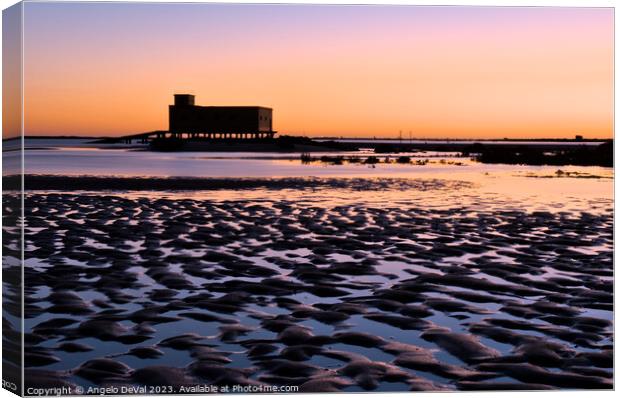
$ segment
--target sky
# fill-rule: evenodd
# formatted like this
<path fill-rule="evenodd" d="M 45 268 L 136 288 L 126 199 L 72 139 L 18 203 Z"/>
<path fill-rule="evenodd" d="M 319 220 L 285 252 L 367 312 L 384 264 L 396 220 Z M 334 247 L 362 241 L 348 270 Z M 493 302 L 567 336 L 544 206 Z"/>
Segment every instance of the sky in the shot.
<path fill-rule="evenodd" d="M 612 8 L 359 6 L 101 3 L 26 3 L 24 13 L 24 121 L 26 135 L 118 135 L 168 129 L 168 107 L 175 93 L 192 93 L 199 105 L 258 105 L 274 108 L 273 125 L 280 134 L 316 136 L 375 137 L 464 138 L 573 138 L 577 133 L 587 138 L 613 137 L 613 12 Z"/>

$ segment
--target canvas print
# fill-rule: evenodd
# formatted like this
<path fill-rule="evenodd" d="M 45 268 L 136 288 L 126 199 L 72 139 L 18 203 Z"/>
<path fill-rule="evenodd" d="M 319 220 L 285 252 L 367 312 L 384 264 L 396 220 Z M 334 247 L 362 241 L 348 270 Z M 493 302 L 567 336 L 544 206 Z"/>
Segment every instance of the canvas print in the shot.
<path fill-rule="evenodd" d="M 3 388 L 22 395 L 78 395 L 444 391 L 613 389 L 613 9 L 597 7 L 535 7 L 87 2 L 24 2 L 3 11 Z"/>

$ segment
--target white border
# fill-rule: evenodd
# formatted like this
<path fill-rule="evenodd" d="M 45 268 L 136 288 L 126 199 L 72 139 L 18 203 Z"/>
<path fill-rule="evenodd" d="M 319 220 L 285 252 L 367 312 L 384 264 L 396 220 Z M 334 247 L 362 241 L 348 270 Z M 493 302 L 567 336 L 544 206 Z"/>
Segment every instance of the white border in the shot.
<path fill-rule="evenodd" d="M 137 0 L 133 2 L 182 3 L 250 3 L 291 4 L 370 4 L 393 5 L 427 5 L 450 6 L 523 6 L 537 7 L 548 6 L 571 7 L 614 7 L 614 20 L 616 1 L 606 0 L 506 0 L 445 0 L 441 1 L 433 0 L 377 0 L 373 1 L 363 0 L 322 0 L 306 1 L 300 0 L 278 1 L 251 0 L 235 1 L 226 0 L 214 1 Z M 481 396 L 492 397 L 497 395 L 512 398 L 528 396 L 543 397 L 561 397 L 580 398 L 585 395 L 612 396 L 613 391 L 568 391 L 564 390 L 560 392 L 456 392 L 450 393 L 465 398 L 473 398 Z M 339 393 L 327 395 L 334 397 L 361 397 L 368 394 Z M 614 139 L 615 137 L 615 115 L 618 111 L 618 105 L 616 101 L 617 88 L 614 76 Z M 14 0 L 0 0 L 0 7 L 4 9 L 18 2 Z M 304 394 L 296 393 L 291 395 L 302 398 L 316 397 L 320 394 Z M 0 398 L 16 396 L 3 388 L 0 392 Z M 416 396 L 424 398 L 444 393 L 428 393 L 416 393 Z M 373 393 L 377 398 L 395 394 L 403 395 L 405 393 Z M 260 397 L 269 397 L 273 394 L 251 394 L 243 396 Z M 615 216 L 614 223 L 614 243 L 615 243 L 618 224 Z M 618 30 L 614 31 L 614 50 L 618 39 Z M 614 349 L 614 365 L 617 361 L 618 350 Z M 614 295 L 614 307 L 618 308 L 618 297 Z M 614 387 L 619 380 L 615 370 L 614 375 Z M 616 154 L 619 148 L 618 143 L 614 141 L 614 151 Z M 618 191 L 614 180 L 614 198 L 617 197 Z M 64 0 L 59 2 L 85 2 L 77 0 Z M 127 2 L 118 0 L 99 1 L 102 2 Z M 614 52 L 614 64 L 617 65 L 616 58 L 616 52 Z M 614 250 L 614 272 L 616 261 L 616 255 Z M 188 395 L 172 396 L 186 398 Z M 614 311 L 614 326 L 617 315 Z M 24 112 L 22 95 L 22 116 Z M 35 2 L 32 0 L 27 0 L 24 2 Z M 22 117 L 22 131 L 24 126 Z M 23 153 L 22 155 L 22 168 L 23 166 Z M 0 156 L 0 167 L 2 162 Z"/>

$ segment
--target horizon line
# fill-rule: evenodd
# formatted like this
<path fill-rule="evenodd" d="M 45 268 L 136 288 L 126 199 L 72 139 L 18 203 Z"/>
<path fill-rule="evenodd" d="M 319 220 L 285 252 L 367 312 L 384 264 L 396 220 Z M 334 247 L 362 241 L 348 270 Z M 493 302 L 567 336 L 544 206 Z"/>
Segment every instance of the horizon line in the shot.
<path fill-rule="evenodd" d="M 365 140 L 376 141 L 385 140 L 401 142 L 416 141 L 575 141 L 579 142 L 590 141 L 613 141 L 615 137 L 605 138 L 588 138 L 584 137 L 580 139 L 574 137 L 570 138 L 562 137 L 523 138 L 500 137 L 502 138 L 486 138 L 466 137 L 462 138 L 454 137 L 435 137 L 431 138 L 427 137 L 368 137 L 324 136 L 312 136 L 300 134 L 280 134 L 279 136 L 305 137 L 317 140 Z M 135 134 L 115 135 L 102 135 L 92 136 L 64 134 L 50 135 L 32 134 L 34 135 L 21 135 L 13 137 L 3 138 L 4 141 L 21 138 L 40 139 L 95 139 L 118 138 Z"/>

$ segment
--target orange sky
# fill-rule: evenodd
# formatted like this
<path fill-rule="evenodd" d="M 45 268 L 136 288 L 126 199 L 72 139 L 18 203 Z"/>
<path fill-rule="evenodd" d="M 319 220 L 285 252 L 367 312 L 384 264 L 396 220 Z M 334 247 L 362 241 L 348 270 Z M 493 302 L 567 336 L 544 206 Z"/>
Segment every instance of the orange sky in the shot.
<path fill-rule="evenodd" d="M 274 108 L 274 128 L 283 134 L 320 136 L 397 137 L 401 129 L 404 136 L 440 138 L 518 138 L 583 136 L 605 138 L 613 136 L 613 9 L 436 7 L 279 6 L 168 4 L 65 4 L 25 3 L 25 126 L 27 135 L 119 135 L 167 128 L 167 107 L 174 93 L 191 92 L 200 105 L 260 105 Z"/>

